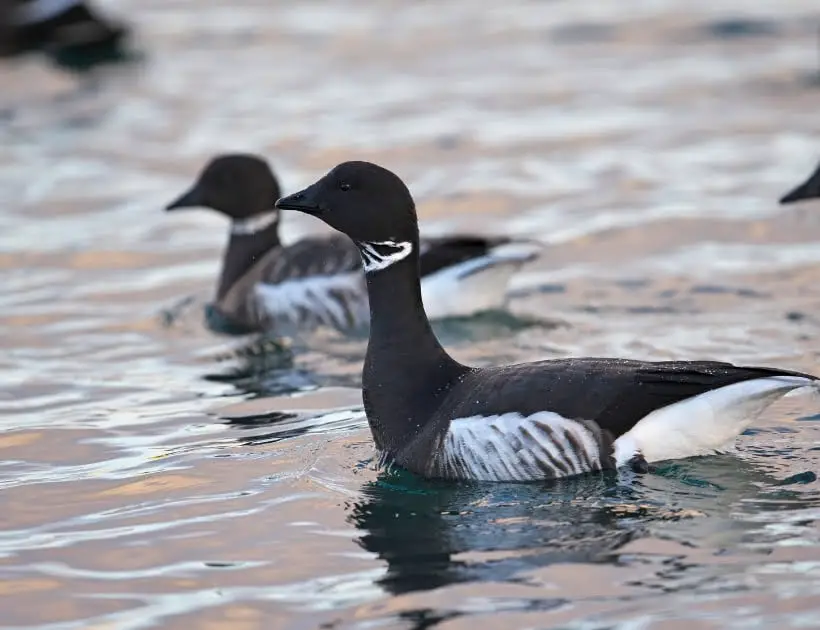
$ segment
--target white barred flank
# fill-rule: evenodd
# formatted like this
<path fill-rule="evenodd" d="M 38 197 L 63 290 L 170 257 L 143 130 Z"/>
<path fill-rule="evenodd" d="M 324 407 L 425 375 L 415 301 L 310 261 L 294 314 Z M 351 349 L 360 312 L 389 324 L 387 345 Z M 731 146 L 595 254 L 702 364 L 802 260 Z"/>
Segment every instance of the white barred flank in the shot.
<path fill-rule="evenodd" d="M 487 481 L 529 481 L 570 476 L 603 469 L 600 439 L 586 423 L 567 419 L 555 413 L 544 411 L 529 416 L 513 413 L 490 416 L 476 416 L 454 419 L 451 423 L 440 452 L 433 462 L 435 475 L 451 479 Z"/>
<path fill-rule="evenodd" d="M 265 315 L 271 319 L 298 324 L 326 325 L 342 329 L 351 326 L 360 326 L 368 321 L 369 315 L 367 296 L 361 274 L 357 271 L 329 276 L 313 276 L 288 280 L 275 285 L 260 283 L 255 286 L 255 294 Z"/>
<path fill-rule="evenodd" d="M 413 246 L 411 242 L 387 240 L 388 241 L 360 242 L 356 243 L 361 253 L 364 271 L 367 273 L 382 270 L 404 259 L 411 253 Z"/>

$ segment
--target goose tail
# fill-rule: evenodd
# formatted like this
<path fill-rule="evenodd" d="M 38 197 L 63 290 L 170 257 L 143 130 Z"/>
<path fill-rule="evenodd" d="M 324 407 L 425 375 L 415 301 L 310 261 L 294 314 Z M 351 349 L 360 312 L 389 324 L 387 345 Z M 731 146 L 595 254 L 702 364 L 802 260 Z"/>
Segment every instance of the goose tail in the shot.
<path fill-rule="evenodd" d="M 481 255 L 440 270 L 422 279 L 422 297 L 428 316 L 433 319 L 449 317 L 467 317 L 483 311 L 502 309 L 507 305 L 509 281 L 520 267 L 536 258 L 544 248 L 544 244 L 533 240 L 507 240 L 494 243 Z"/>
<path fill-rule="evenodd" d="M 613 456 L 617 466 L 625 466 L 638 455 L 647 462 L 660 461 L 712 454 L 732 449 L 736 438 L 768 407 L 779 399 L 797 390 L 808 390 L 820 397 L 820 381 L 812 375 L 785 374 L 748 380 L 721 387 L 653 411 L 642 419 L 629 431 L 618 438 L 613 445 Z"/>

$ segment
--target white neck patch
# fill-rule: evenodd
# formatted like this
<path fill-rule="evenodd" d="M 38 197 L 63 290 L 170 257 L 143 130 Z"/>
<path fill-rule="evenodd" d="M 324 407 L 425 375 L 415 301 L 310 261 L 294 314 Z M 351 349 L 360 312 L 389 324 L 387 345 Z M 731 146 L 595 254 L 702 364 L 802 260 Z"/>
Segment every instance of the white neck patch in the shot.
<path fill-rule="evenodd" d="M 412 243 L 399 241 L 388 240 L 377 242 L 357 242 L 362 258 L 365 273 L 383 270 L 391 265 L 404 259 L 410 254 L 413 248 Z"/>
<path fill-rule="evenodd" d="M 278 211 L 266 213 L 260 214 L 244 219 L 238 220 L 233 220 L 230 231 L 234 235 L 251 235 L 266 229 L 278 221 L 279 215 Z"/>

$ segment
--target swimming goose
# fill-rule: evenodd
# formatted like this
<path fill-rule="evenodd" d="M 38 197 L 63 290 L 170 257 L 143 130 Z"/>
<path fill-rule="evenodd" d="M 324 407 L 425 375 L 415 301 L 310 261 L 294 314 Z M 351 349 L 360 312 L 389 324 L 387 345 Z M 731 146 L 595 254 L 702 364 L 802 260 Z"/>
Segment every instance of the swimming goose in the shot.
<path fill-rule="evenodd" d="M 808 179 L 785 195 L 780 200 L 781 205 L 806 200 L 813 198 L 820 198 L 820 163 Z"/>
<path fill-rule="evenodd" d="M 214 306 L 219 313 L 241 329 L 251 330 L 280 329 L 285 326 L 310 327 L 328 325 L 341 329 L 360 326 L 368 321 L 367 294 L 359 251 L 347 238 L 339 236 L 305 238 L 291 245 L 283 245 L 279 237 L 279 212 L 273 205 L 280 195 L 279 183 L 266 161 L 257 155 L 233 154 L 216 157 L 207 164 L 193 187 L 167 206 L 167 211 L 198 206 L 210 208 L 227 216 L 231 221 L 230 235 L 224 257 Z M 423 293 L 429 316 L 434 319 L 467 316 L 505 306 L 507 286 L 512 275 L 525 263 L 536 257 L 543 245 L 534 241 L 464 235 L 422 239 L 419 249 Z"/>
<path fill-rule="evenodd" d="M 426 477 L 457 480 L 528 481 L 557 478 L 628 465 L 639 472 L 648 470 L 648 462 L 714 453 L 728 445 L 772 402 L 795 389 L 808 386 L 818 389 L 817 376 L 767 367 L 743 367 L 713 361 L 677 361 L 651 362 L 613 358 L 569 358 L 487 368 L 468 367 L 454 360 L 440 345 L 425 315 L 419 281 L 418 225 L 413 198 L 401 179 L 386 169 L 367 162 L 345 162 L 304 190 L 278 200 L 276 207 L 311 214 L 348 236 L 362 253 L 370 304 L 370 334 L 363 373 L 363 398 L 372 436 L 384 460 Z"/>

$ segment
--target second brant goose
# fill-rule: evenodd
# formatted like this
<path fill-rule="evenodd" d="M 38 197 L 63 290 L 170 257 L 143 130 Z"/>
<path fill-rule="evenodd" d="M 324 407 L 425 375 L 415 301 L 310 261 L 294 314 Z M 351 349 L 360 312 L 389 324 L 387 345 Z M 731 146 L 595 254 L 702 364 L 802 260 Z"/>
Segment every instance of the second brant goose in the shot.
<path fill-rule="evenodd" d="M 807 200 L 813 198 L 820 198 L 820 163 L 817 168 L 807 180 L 780 198 L 780 204 L 788 204 Z"/>
<path fill-rule="evenodd" d="M 394 463 L 423 477 L 482 481 L 530 481 L 562 477 L 627 465 L 639 472 L 649 470 L 648 462 L 708 454 L 727 448 L 763 409 L 792 390 L 807 386 L 819 388 L 814 375 L 766 367 L 741 367 L 713 361 L 676 361 L 650 362 L 612 358 L 570 358 L 485 368 L 470 367 L 457 362 L 441 346 L 431 328 L 423 306 L 419 280 L 418 226 L 413 198 L 401 179 L 390 171 L 368 162 L 345 162 L 305 190 L 279 200 L 276 206 L 315 215 L 356 242 L 365 263 L 370 309 L 370 335 L 363 373 L 363 400 L 372 435 L 385 463 Z"/>
<path fill-rule="evenodd" d="M 285 327 L 309 328 L 324 325 L 342 329 L 358 327 L 368 322 L 367 293 L 359 250 L 349 239 L 339 236 L 305 238 L 286 246 L 279 238 L 279 213 L 273 204 L 281 196 L 279 184 L 268 163 L 261 157 L 250 154 L 227 154 L 212 159 L 202 171 L 193 187 L 167 206 L 166 210 L 204 206 L 231 218 L 231 227 L 213 307 L 237 329 L 249 331 L 271 330 L 282 332 Z M 424 299 L 430 318 L 464 317 L 506 306 L 509 279 L 525 263 L 534 259 L 544 245 L 533 241 L 463 235 L 423 239 L 418 249 Z M 364 266 L 384 264 L 374 258 Z"/>

